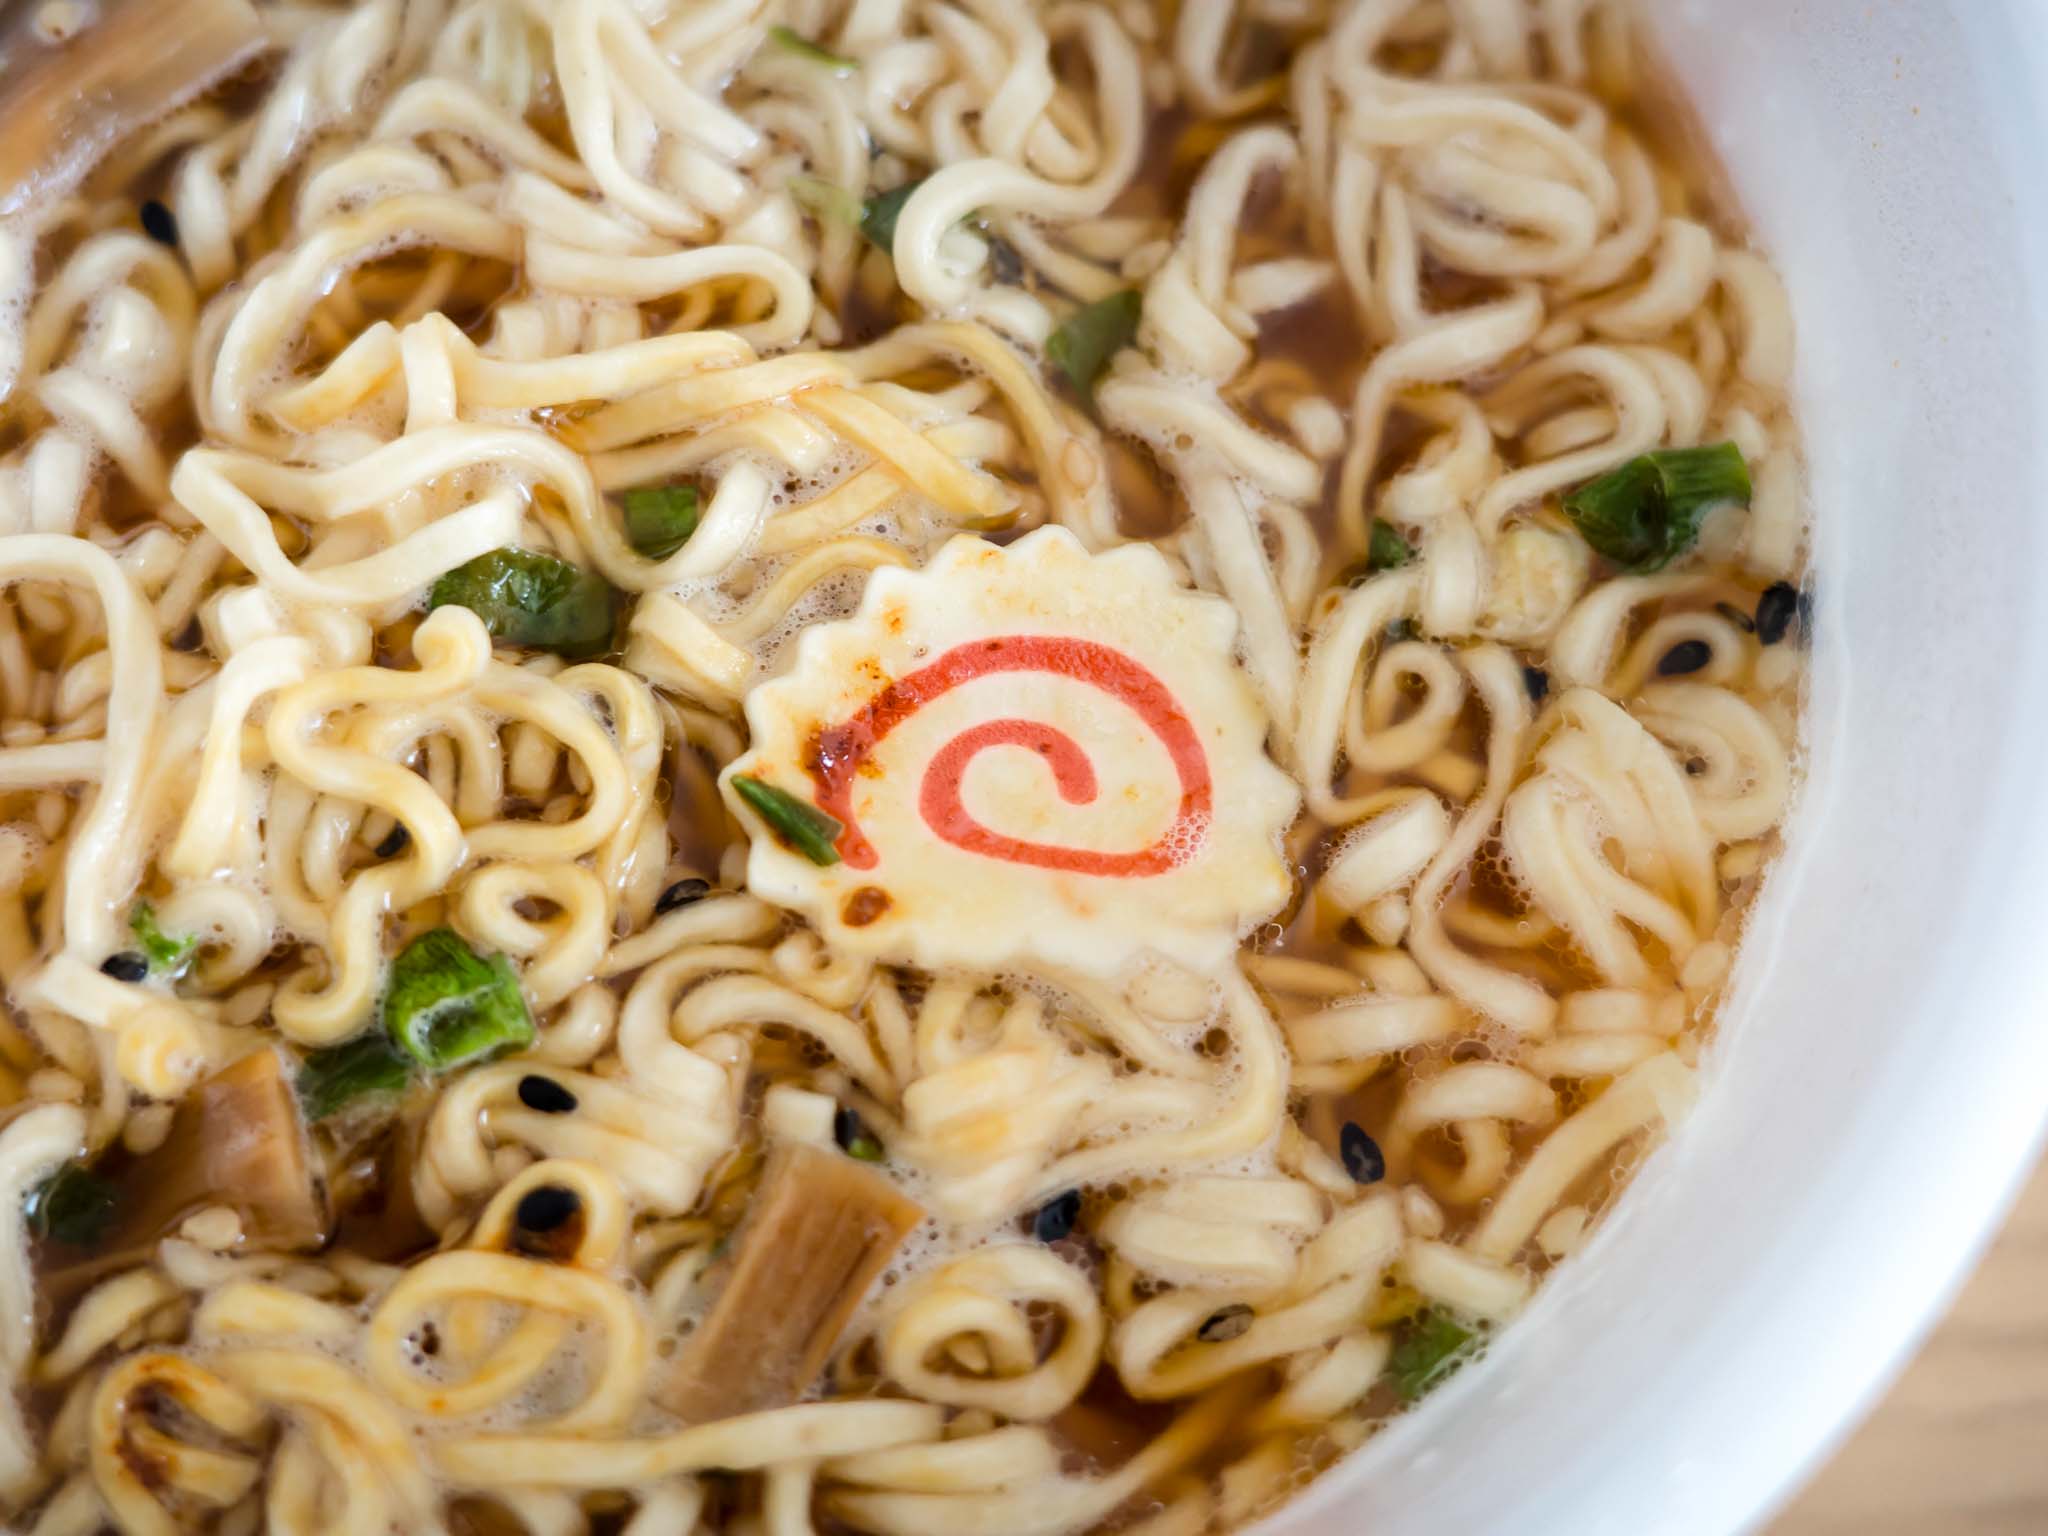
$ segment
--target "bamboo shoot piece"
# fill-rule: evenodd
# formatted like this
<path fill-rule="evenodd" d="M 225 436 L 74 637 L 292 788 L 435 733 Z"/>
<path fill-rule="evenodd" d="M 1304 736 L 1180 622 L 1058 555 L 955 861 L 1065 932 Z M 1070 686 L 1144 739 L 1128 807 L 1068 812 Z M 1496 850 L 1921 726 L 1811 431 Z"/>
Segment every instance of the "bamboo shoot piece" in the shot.
<path fill-rule="evenodd" d="M 225 1206 L 241 1217 L 242 1250 L 294 1250 L 320 1246 L 329 1228 L 326 1202 L 290 1079 L 279 1051 L 264 1047 L 234 1062 L 191 1090 L 177 1107 L 164 1142 L 152 1152 L 111 1170 L 112 1212 L 105 1231 L 85 1250 L 63 1247 L 47 1254 L 43 1277 L 54 1291 L 67 1291 L 100 1274 L 141 1259 L 184 1218 L 206 1207 Z"/>
<path fill-rule="evenodd" d="M 19 0 L 0 21 L 0 213 L 16 213 L 36 198 L 62 196 L 114 143 L 193 98 L 256 54 L 265 44 L 265 31 L 248 0 L 100 0 L 96 7 L 73 0 Z M 89 18 L 73 32 L 68 24 L 77 14 Z"/>
<path fill-rule="evenodd" d="M 924 1212 L 885 1178 L 836 1151 L 803 1144 L 783 1144 L 771 1155 L 749 1213 L 736 1235 L 728 1276 L 704 1321 L 691 1337 L 659 1396 L 672 1413 L 693 1424 L 787 1405 L 799 1400 L 823 1370 L 853 1312 L 908 1233 L 924 1219 Z"/>
<path fill-rule="evenodd" d="M 326 1232 L 326 1217 L 294 1091 L 279 1052 L 265 1048 L 239 1059 L 194 1088 L 179 1105 L 165 1142 L 138 1165 L 127 1181 L 138 1187 L 125 1204 L 110 1240 L 126 1236 L 148 1244 L 196 1209 L 225 1204 L 241 1214 L 245 1245 L 265 1250 L 318 1246 Z"/>

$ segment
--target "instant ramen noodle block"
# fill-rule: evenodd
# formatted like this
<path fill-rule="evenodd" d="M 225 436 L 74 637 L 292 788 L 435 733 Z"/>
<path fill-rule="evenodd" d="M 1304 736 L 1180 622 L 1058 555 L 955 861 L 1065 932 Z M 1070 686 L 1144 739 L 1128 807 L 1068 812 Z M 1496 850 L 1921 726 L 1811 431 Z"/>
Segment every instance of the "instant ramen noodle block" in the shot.
<path fill-rule="evenodd" d="M 1296 787 L 1264 754 L 1267 721 L 1234 653 L 1238 619 L 1226 601 L 1182 588 L 1160 554 L 1137 544 L 1094 556 L 1062 528 L 1045 527 L 1004 548 L 971 535 L 950 540 L 923 571 L 878 570 L 851 618 L 805 630 L 788 674 L 754 688 L 745 704 L 753 745 L 723 775 L 726 796 L 753 833 L 747 879 L 755 894 L 804 914 L 836 949 L 933 969 L 1051 966 L 1112 979 L 1151 953 L 1206 972 L 1228 961 L 1241 934 L 1282 907 L 1291 886 L 1280 837 L 1297 810 Z M 751 781 L 832 820 L 829 851 L 781 838 L 742 792 Z"/>

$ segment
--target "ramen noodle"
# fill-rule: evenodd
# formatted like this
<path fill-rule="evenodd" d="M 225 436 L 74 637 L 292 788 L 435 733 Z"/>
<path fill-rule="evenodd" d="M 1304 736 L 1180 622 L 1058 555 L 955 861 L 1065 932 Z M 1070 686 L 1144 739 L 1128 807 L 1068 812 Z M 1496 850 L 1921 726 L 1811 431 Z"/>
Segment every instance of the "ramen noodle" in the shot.
<path fill-rule="evenodd" d="M 409 0 L 188 7 L 217 43 L 125 62 L 127 0 L 33 13 L 42 103 L 67 67 L 108 95 L 90 167 L 76 145 L 10 190 L 0 242 L 0 984 L 0 1522 L 58 1533 L 1203 1533 L 1252 1522 L 1485 1350 L 1696 1099 L 1698 1065 L 1793 787 L 1809 597 L 1787 305 L 1608 0 Z"/>

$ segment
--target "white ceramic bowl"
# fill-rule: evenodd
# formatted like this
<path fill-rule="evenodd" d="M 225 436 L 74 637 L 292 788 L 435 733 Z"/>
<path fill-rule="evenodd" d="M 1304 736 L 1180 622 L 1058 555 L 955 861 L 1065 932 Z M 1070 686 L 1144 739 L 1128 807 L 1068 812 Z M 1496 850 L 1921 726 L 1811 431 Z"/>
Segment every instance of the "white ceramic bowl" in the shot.
<path fill-rule="evenodd" d="M 1732 1533 L 1761 1524 L 1877 1398 L 1980 1253 L 2032 1160 L 2048 1099 L 2048 930 L 2039 916 L 2048 863 L 2048 69 L 2048 7 L 2039 0 L 1644 0 L 1792 297 L 1816 533 L 1819 626 L 1805 795 L 1753 923 L 1699 1113 L 1642 1174 L 1589 1250 L 1564 1268 L 1483 1361 L 1328 1476 L 1266 1529 L 1267 1536 Z"/>

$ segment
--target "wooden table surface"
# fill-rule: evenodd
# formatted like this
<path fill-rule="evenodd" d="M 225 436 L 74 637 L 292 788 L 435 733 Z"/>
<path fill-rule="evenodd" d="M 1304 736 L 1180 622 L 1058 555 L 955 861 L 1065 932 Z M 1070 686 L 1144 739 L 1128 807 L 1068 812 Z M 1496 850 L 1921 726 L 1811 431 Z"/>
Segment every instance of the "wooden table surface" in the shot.
<path fill-rule="evenodd" d="M 1770 1530 L 1770 1536 L 2037 1536 L 2048 1533 L 2048 1164 L 2036 1174 L 1994 1246 L 1950 1313 L 1876 1412 Z"/>

